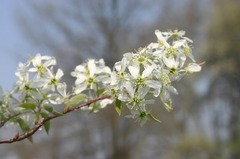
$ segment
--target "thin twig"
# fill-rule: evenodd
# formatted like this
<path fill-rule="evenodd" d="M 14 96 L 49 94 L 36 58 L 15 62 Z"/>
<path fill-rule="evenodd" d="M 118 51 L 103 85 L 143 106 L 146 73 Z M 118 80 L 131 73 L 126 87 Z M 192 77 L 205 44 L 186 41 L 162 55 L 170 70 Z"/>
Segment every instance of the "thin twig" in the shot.
<path fill-rule="evenodd" d="M 25 139 L 33 135 L 37 130 L 43 126 L 46 122 L 59 117 L 63 115 L 58 114 L 60 115 L 54 114 L 56 115 L 52 115 L 47 118 L 46 118 L 41 121 L 40 121 L 33 126 L 30 130 L 20 135 L 17 132 L 16 135 L 13 137 L 8 139 L 2 140 L 0 140 L 0 144 L 7 143 L 11 143 L 20 141 Z M 104 96 L 89 100 L 90 101 L 85 102 L 73 107 L 71 107 L 64 111 L 62 114 L 64 114 L 64 115 L 76 110 L 77 110 L 83 107 L 87 106 L 100 100 L 106 99 L 112 97 L 109 95 L 105 95 L 107 96 Z"/>

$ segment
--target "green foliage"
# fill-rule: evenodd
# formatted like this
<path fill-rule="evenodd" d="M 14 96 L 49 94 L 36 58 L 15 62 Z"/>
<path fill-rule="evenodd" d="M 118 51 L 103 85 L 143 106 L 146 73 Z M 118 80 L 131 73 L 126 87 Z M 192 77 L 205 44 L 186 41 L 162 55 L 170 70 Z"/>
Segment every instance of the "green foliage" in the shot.
<path fill-rule="evenodd" d="M 105 89 L 103 88 L 99 88 L 98 90 L 97 88 L 96 95 L 98 96 L 102 95 L 104 93 Z"/>
<path fill-rule="evenodd" d="M 21 103 L 19 106 L 23 108 L 31 110 L 35 110 L 36 106 L 34 103 Z"/>
<path fill-rule="evenodd" d="M 53 107 L 49 105 L 45 105 L 43 106 L 46 111 L 50 113 L 54 112 L 53 111 Z"/>
<path fill-rule="evenodd" d="M 17 120 L 17 122 L 22 130 L 24 132 L 28 132 L 26 131 L 30 130 L 30 128 L 27 122 L 24 120 L 20 118 L 15 119 Z"/>
<path fill-rule="evenodd" d="M 88 97 L 84 94 L 79 94 L 77 95 L 76 95 L 72 97 L 68 100 L 65 101 L 65 103 L 67 107 L 71 107 L 75 106 L 81 102 L 82 102 Z"/>
<path fill-rule="evenodd" d="M 65 105 L 64 108 L 64 112 L 68 110 L 70 108 L 77 105 L 78 104 L 84 101 L 87 97 L 85 94 L 78 94 L 74 96 L 69 99 L 67 99 L 64 101 Z"/>
<path fill-rule="evenodd" d="M 115 103 L 115 109 L 119 115 L 121 115 L 122 103 L 119 99 L 116 98 Z"/>
<path fill-rule="evenodd" d="M 27 122 L 24 120 L 20 118 L 17 118 L 16 121 L 19 125 L 21 129 L 24 133 L 30 130 L 30 128 Z M 32 136 L 28 137 L 28 140 L 31 142 L 33 142 Z"/>
<path fill-rule="evenodd" d="M 44 128 L 47 134 L 49 134 L 50 125 L 50 121 L 48 121 L 44 123 Z"/>

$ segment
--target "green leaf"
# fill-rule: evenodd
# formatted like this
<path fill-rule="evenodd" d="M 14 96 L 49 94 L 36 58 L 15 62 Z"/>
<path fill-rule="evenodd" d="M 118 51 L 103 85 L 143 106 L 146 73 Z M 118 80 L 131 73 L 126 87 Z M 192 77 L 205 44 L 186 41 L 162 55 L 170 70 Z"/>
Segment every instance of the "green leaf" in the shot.
<path fill-rule="evenodd" d="M 37 106 L 33 103 L 21 103 L 19 106 L 26 109 L 34 110 L 36 107 Z"/>
<path fill-rule="evenodd" d="M 30 135 L 27 139 L 32 143 L 33 143 L 33 137 L 31 136 Z"/>
<path fill-rule="evenodd" d="M 65 105 L 64 108 L 64 113 L 65 113 L 69 110 L 70 106 L 69 105 Z"/>
<path fill-rule="evenodd" d="M 44 109 L 50 113 L 54 112 L 53 111 L 53 107 L 49 105 L 44 105 L 44 107 L 43 105 Z"/>
<path fill-rule="evenodd" d="M 38 123 L 41 118 L 41 112 L 37 112 L 36 114 L 35 112 L 35 123 Z"/>
<path fill-rule="evenodd" d="M 50 121 L 48 121 L 44 123 L 44 127 L 47 134 L 49 134 L 50 125 Z"/>
<path fill-rule="evenodd" d="M 75 96 L 74 96 L 64 103 L 66 104 L 66 105 L 71 107 L 74 106 L 75 106 L 87 98 L 88 97 L 84 94 L 79 94 Z"/>
<path fill-rule="evenodd" d="M 27 122 L 24 120 L 20 118 L 18 118 L 17 121 L 20 127 L 24 133 L 30 130 L 30 128 Z"/>
<path fill-rule="evenodd" d="M 52 114 L 59 116 L 63 116 L 65 115 L 61 113 L 56 111 L 53 111 Z"/>
<path fill-rule="evenodd" d="M 90 112 L 88 113 L 95 113 L 99 111 L 100 105 L 99 103 L 93 103 L 89 105 Z"/>
<path fill-rule="evenodd" d="M 116 99 L 115 102 L 115 108 L 118 114 L 121 115 L 122 102 L 118 99 Z"/>
<path fill-rule="evenodd" d="M 48 118 L 48 114 L 45 112 L 40 112 L 40 114 L 44 119 Z"/>
<path fill-rule="evenodd" d="M 106 90 L 103 88 L 101 88 L 97 90 L 96 93 L 97 96 L 99 96 Z"/>

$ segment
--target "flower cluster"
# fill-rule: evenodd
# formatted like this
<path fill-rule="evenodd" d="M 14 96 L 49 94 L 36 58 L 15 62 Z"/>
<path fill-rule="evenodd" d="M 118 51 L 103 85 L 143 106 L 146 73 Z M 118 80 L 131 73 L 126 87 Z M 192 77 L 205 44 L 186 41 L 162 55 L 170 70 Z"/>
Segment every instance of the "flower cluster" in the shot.
<path fill-rule="evenodd" d="M 76 95 L 80 93 L 85 93 L 89 95 L 89 98 L 93 98 L 98 97 L 104 93 L 111 80 L 111 70 L 109 67 L 105 66 L 105 63 L 103 59 L 98 60 L 90 59 L 88 61 L 80 65 L 76 66 L 75 70 L 71 73 L 72 76 L 76 78 L 74 90 L 74 95 Z M 104 99 L 103 101 L 97 102 L 93 104 L 88 107 L 91 111 L 96 112 L 101 108 L 103 108 L 107 105 L 112 103 L 114 101 L 110 99 Z"/>
<path fill-rule="evenodd" d="M 98 87 L 103 87 L 107 84 L 109 83 L 110 79 L 111 70 L 109 67 L 105 66 L 103 59 L 97 61 L 93 59 L 89 59 L 87 62 L 82 64 L 83 65 L 78 65 L 75 69 L 71 74 L 72 76 L 77 78 L 75 82 L 75 93 L 77 94 L 82 92 L 85 90 L 92 90 L 96 91 L 100 88 Z"/>
<path fill-rule="evenodd" d="M 50 114 L 54 113 L 53 109 L 53 105 L 63 104 L 65 98 L 68 98 L 66 91 L 66 84 L 60 81 L 63 75 L 63 71 L 59 68 L 55 73 L 54 66 L 56 63 L 55 57 L 45 56 L 38 54 L 36 56 L 32 57 L 25 63 L 19 63 L 19 65 L 16 72 L 17 80 L 15 87 L 9 93 L 4 95 L 0 92 L 1 93 L 0 102 L 0 120 L 5 123 L 7 119 L 13 123 L 18 123 L 23 130 L 23 131 L 27 131 L 29 129 L 28 124 L 32 124 L 36 123 L 43 118 L 47 118 Z"/>
<path fill-rule="evenodd" d="M 164 105 L 167 110 L 171 110 L 172 101 L 169 93 L 178 94 L 177 90 L 172 86 L 172 82 L 180 80 L 183 76 L 189 73 L 197 72 L 201 70 L 201 66 L 195 62 L 192 53 L 191 46 L 192 40 L 184 36 L 185 32 L 184 31 L 162 32 L 156 29 L 155 33 L 158 39 L 158 42 L 149 44 L 146 48 L 141 48 L 135 52 L 125 53 L 122 60 L 116 63 L 112 75 L 111 84 L 111 88 L 115 94 L 115 97 L 122 102 L 126 103 L 127 107 L 131 110 L 131 117 L 135 118 L 143 124 L 149 117 L 155 119 L 150 112 L 148 105 L 153 103 L 155 101 L 153 99 L 147 100 L 146 95 L 157 97 L 159 96 Z M 189 58 L 191 62 L 185 65 L 187 58 Z"/>
<path fill-rule="evenodd" d="M 155 31 L 158 41 L 155 43 L 150 43 L 149 45 L 134 52 L 125 53 L 120 61 L 115 63 L 113 70 L 106 66 L 103 59 L 98 60 L 90 59 L 84 63 L 77 66 L 71 75 L 76 78 L 75 84 L 72 91 L 69 93 L 66 92 L 66 84 L 61 81 L 63 74 L 62 69 L 54 69 L 56 62 L 55 58 L 38 54 L 25 63 L 20 63 L 16 72 L 17 80 L 16 85 L 10 93 L 4 94 L 0 88 L 0 126 L 4 125 L 5 122 L 9 121 L 18 123 L 23 130 L 27 132 L 30 120 L 31 116 L 34 119 L 32 123 L 36 123 L 41 119 L 46 119 L 51 114 L 57 113 L 53 105 L 64 104 L 64 112 L 68 112 L 70 108 L 80 103 L 95 99 L 105 95 L 109 95 L 109 98 L 104 98 L 100 101 L 98 100 L 94 103 L 90 103 L 88 109 L 95 112 L 109 104 L 115 104 L 116 111 L 120 114 L 121 110 L 124 105 L 129 109 L 131 113 L 130 117 L 138 120 L 142 124 L 150 118 L 157 120 L 151 113 L 149 105 L 154 103 L 154 98 L 159 97 L 166 109 L 171 111 L 172 103 L 170 93 L 178 94 L 177 90 L 172 86 L 172 82 L 180 80 L 184 76 L 191 73 L 197 72 L 201 70 L 201 66 L 195 62 L 191 48 L 192 40 L 184 36 L 185 32 L 181 31 L 160 32 L 158 29 Z M 48 122 L 45 127 L 48 131 Z"/>

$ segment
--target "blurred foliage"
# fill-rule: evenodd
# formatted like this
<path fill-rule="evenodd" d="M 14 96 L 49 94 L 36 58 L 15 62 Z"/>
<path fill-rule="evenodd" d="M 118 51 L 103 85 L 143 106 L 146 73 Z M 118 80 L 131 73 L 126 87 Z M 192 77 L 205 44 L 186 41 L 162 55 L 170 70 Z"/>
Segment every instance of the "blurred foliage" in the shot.
<path fill-rule="evenodd" d="M 213 142 L 212 142 L 204 136 L 182 136 L 177 142 L 171 152 L 166 155 L 167 157 L 165 158 L 170 159 L 203 159 L 207 158 L 212 159 L 220 159 L 220 157 L 216 155 L 217 150 Z"/>
<path fill-rule="evenodd" d="M 219 99 L 225 102 L 230 110 L 228 119 L 224 125 L 221 119 L 222 115 L 216 116 L 215 122 L 218 127 L 226 126 L 227 132 L 227 140 L 225 144 L 226 145 L 221 148 L 228 152 L 227 158 L 235 159 L 240 157 L 240 93 L 240 72 L 239 68 L 240 64 L 240 32 L 239 28 L 240 22 L 240 1 L 236 0 L 225 1 L 223 0 L 214 0 L 213 2 L 212 13 L 207 34 L 207 48 L 206 50 L 207 64 L 210 69 L 211 77 L 211 81 L 208 94 L 207 95 L 209 100 Z M 218 134 L 216 134 L 217 139 Z"/>

